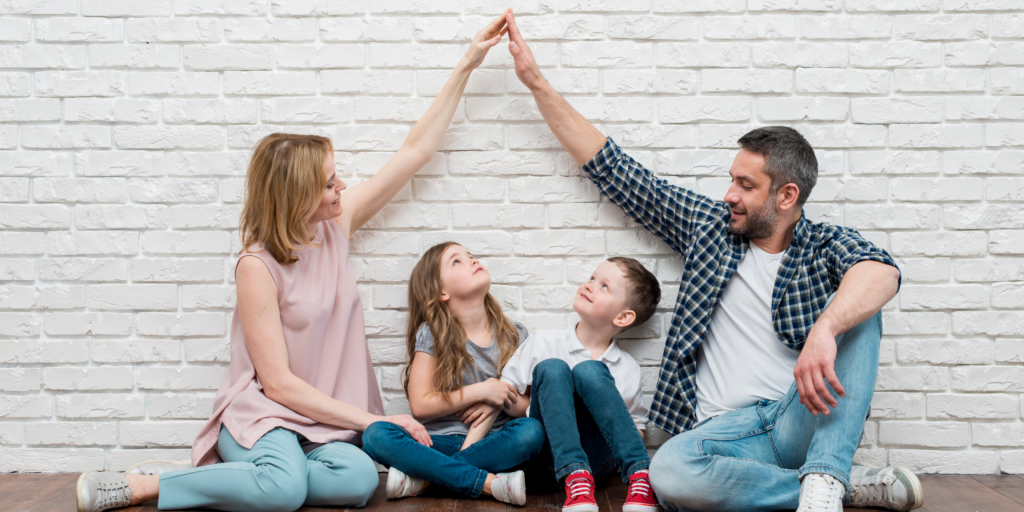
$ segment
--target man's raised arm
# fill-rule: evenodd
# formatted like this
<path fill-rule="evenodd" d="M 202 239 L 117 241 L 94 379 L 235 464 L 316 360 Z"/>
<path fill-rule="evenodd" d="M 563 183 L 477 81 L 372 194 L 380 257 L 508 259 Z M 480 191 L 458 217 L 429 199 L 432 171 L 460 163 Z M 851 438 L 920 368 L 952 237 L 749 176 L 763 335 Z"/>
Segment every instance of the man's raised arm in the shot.
<path fill-rule="evenodd" d="M 509 30 L 509 48 L 514 60 L 516 73 L 521 82 L 530 89 L 544 119 L 559 141 L 581 166 L 591 160 L 605 144 L 606 138 L 587 120 L 576 111 L 546 80 L 541 73 L 532 53 L 518 30 L 513 14 L 510 10 L 505 15 Z"/>

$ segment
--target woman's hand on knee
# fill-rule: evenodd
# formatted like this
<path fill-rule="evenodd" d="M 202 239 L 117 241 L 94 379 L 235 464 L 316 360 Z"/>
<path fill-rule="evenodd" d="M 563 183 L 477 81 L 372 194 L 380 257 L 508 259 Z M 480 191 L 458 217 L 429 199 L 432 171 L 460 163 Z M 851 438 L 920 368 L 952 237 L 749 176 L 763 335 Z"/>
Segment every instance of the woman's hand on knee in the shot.
<path fill-rule="evenodd" d="M 425 427 L 411 416 L 403 414 L 401 415 L 381 416 L 380 421 L 390 422 L 403 428 L 419 443 L 429 447 L 432 446 L 432 440 Z"/>

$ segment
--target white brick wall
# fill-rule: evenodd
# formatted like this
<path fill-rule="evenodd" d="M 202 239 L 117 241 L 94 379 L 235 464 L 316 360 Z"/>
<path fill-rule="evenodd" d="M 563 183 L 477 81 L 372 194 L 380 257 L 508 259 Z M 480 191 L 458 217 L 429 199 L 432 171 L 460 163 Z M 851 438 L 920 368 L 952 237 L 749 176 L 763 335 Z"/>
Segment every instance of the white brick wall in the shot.
<path fill-rule="evenodd" d="M 438 91 L 473 33 L 509 3 L 549 80 L 573 105 L 653 170 L 684 186 L 721 198 L 738 137 L 756 125 L 794 124 L 817 148 L 822 175 L 806 209 L 809 217 L 854 227 L 898 257 L 904 271 L 903 292 L 887 307 L 877 392 L 860 454 L 866 458 L 935 473 L 1024 472 L 1024 5 L 1018 0 L 429 0 L 0 0 L 0 471 L 68 471 L 124 468 L 138 460 L 183 456 L 211 405 L 226 364 L 237 222 L 248 152 L 258 139 L 273 131 L 319 133 L 335 140 L 339 173 L 354 184 L 379 170 Z M 652 392 L 682 263 L 661 243 L 637 228 L 599 195 L 560 148 L 514 73 L 505 45 L 498 46 L 474 75 L 440 154 L 353 242 L 353 260 L 364 301 L 370 346 L 390 413 L 407 410 L 397 372 L 404 358 L 405 282 L 420 251 L 447 238 L 463 242 L 492 268 L 495 296 L 531 329 L 564 327 L 571 321 L 570 292 L 605 255 L 628 254 L 642 259 L 664 282 L 663 312 L 630 333 L 623 345 L 644 364 L 644 388 Z"/>

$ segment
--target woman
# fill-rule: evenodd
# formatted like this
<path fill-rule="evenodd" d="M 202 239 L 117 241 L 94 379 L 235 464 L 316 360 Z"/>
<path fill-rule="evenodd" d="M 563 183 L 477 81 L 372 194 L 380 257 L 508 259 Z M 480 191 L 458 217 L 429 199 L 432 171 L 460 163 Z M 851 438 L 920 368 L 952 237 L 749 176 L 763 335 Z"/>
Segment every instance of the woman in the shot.
<path fill-rule="evenodd" d="M 256 144 L 247 174 L 247 192 L 240 225 L 244 249 L 236 267 L 237 306 L 232 321 L 231 364 L 214 401 L 214 413 L 193 442 L 191 469 L 162 462 L 144 463 L 128 472 L 86 472 L 78 479 L 78 512 L 96 512 L 157 499 L 159 509 L 206 508 L 229 511 L 290 511 L 306 506 L 363 506 L 376 489 L 378 478 L 373 461 L 355 445 L 366 427 L 378 420 L 393 423 L 408 431 L 416 441 L 428 446 L 432 443 L 423 426 L 407 415 L 382 416 L 383 407 L 366 346 L 361 304 L 348 257 L 350 235 L 368 221 L 433 157 L 453 116 L 470 75 L 506 31 L 503 15 L 481 30 L 422 119 L 411 130 L 400 151 L 373 177 L 342 195 L 345 185 L 337 178 L 330 139 L 313 136 L 273 134 Z"/>

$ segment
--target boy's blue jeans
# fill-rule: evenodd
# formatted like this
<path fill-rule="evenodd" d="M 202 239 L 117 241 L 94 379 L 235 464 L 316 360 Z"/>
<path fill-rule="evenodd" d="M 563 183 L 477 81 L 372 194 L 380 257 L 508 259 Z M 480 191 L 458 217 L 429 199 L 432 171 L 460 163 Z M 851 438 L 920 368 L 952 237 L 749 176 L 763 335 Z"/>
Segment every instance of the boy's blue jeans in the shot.
<path fill-rule="evenodd" d="M 762 511 L 798 508 L 801 477 L 809 473 L 827 473 L 838 479 L 849 488 L 849 473 L 870 406 L 877 374 L 879 347 L 882 333 L 881 312 L 837 337 L 836 374 L 847 395 L 842 399 L 829 387 L 838 404 L 829 415 L 812 415 L 798 399 L 795 382 L 784 398 L 778 401 L 766 401 L 713 418 L 669 440 L 655 453 L 650 470 L 651 482 L 663 508 L 675 511 Z"/>
<path fill-rule="evenodd" d="M 466 449 L 460 451 L 466 435 L 432 435 L 433 447 L 427 447 L 414 440 L 404 428 L 389 422 L 375 422 L 365 430 L 362 437 L 363 449 L 371 458 L 384 465 L 393 466 L 407 474 L 467 495 L 473 498 L 480 497 L 488 473 L 495 473 L 511 469 L 527 461 L 539 453 L 544 440 L 543 430 L 538 422 L 531 418 L 518 418 L 506 423 L 500 430 L 492 432 Z"/>
<path fill-rule="evenodd" d="M 547 437 L 543 452 L 536 460 L 527 475 L 531 489 L 552 490 L 567 474 L 582 469 L 590 471 L 597 481 L 604 481 L 617 467 L 621 468 L 623 481 L 636 471 L 649 468 L 650 460 L 640 434 L 635 425 L 606 365 L 599 361 L 583 361 L 570 370 L 567 363 L 559 359 L 548 359 L 537 365 L 533 370 L 530 416 L 542 424 Z"/>

